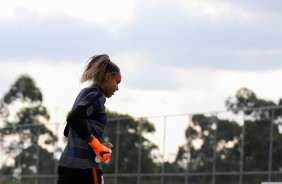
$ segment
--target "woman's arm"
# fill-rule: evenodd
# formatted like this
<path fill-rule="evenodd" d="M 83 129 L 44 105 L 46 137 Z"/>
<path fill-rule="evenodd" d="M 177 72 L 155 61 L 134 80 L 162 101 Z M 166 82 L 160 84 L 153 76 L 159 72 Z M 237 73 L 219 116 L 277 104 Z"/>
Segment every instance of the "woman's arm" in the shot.
<path fill-rule="evenodd" d="M 87 116 L 86 109 L 80 106 L 79 107 L 75 109 L 75 110 L 71 112 L 67 118 L 67 120 L 68 124 L 72 127 L 81 138 L 88 141 L 89 139 L 91 142 L 93 136 L 88 128 L 87 122 L 85 120 Z"/>

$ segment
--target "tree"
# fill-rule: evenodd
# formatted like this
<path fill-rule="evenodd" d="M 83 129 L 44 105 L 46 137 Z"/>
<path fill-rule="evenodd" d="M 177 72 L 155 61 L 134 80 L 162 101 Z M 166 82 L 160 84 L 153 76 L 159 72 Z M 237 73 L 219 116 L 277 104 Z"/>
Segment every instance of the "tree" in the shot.
<path fill-rule="evenodd" d="M 254 118 L 258 119 L 259 118 L 269 118 L 270 116 L 270 111 L 262 111 L 258 108 L 263 107 L 272 107 L 277 105 L 274 102 L 265 100 L 263 99 L 257 98 L 256 94 L 251 90 L 247 88 L 242 88 L 237 91 L 235 98 L 230 97 L 226 99 L 225 104 L 227 108 L 227 110 L 231 111 L 236 114 L 243 111 L 246 115 L 250 115 Z"/>
<path fill-rule="evenodd" d="M 230 172 L 239 170 L 239 162 L 240 155 L 238 150 L 239 144 L 238 140 L 240 135 L 241 128 L 236 122 L 225 120 L 221 120 L 214 116 L 208 116 L 201 114 L 197 114 L 192 117 L 192 121 L 190 125 L 186 131 L 186 136 L 187 142 L 182 149 L 186 150 L 186 154 L 184 151 L 181 151 L 183 156 L 178 156 L 179 160 L 184 160 L 188 159 L 188 168 L 189 172 L 212 173 L 214 165 L 216 163 L 215 171 L 230 171 Z M 206 183 L 211 181 L 211 175 L 200 177 L 193 177 L 188 180 L 194 183 Z M 233 177 L 223 178 L 217 180 L 217 182 L 221 181 L 223 183 L 232 183 Z M 233 143 L 233 147 L 228 146 L 230 142 Z M 201 143 L 199 147 L 199 142 Z"/>
<path fill-rule="evenodd" d="M 2 173 L 16 176 L 26 174 L 53 174 L 53 172 L 55 161 L 52 153 L 48 151 L 46 147 L 50 147 L 50 143 L 57 141 L 57 137 L 45 125 L 48 121 L 50 116 L 46 108 L 42 105 L 43 95 L 31 77 L 27 75 L 22 75 L 15 82 L 1 100 L 0 111 L 1 119 L 0 123 L 2 123 L 1 135 L 3 143 L 8 144 L 5 148 L 6 157 L 2 169 Z M 39 183 L 44 183 L 43 181 Z M 16 113 L 12 112 L 16 111 Z"/>
<path fill-rule="evenodd" d="M 113 154 L 110 161 L 107 166 L 102 169 L 107 173 L 114 173 L 118 170 L 119 173 L 136 173 L 140 172 L 145 173 L 155 173 L 158 169 L 158 165 L 156 161 L 159 158 L 153 153 L 158 151 L 158 147 L 145 138 L 144 134 L 153 133 L 155 130 L 154 126 L 146 119 L 134 119 L 128 115 L 120 114 L 116 112 L 112 112 L 108 111 L 107 113 L 110 120 L 105 132 L 104 131 L 103 140 L 112 142 L 114 145 L 113 150 Z M 136 183 L 136 177 L 131 177 L 129 178 L 119 178 L 119 182 L 124 183 Z M 141 155 L 138 154 L 140 150 Z M 118 154 L 117 160 L 115 159 Z M 138 165 L 139 161 L 141 165 Z"/>
<path fill-rule="evenodd" d="M 274 108 L 282 104 L 282 100 L 277 104 L 271 101 L 258 98 L 252 90 L 245 88 L 237 90 L 235 97 L 229 97 L 226 101 L 226 105 L 227 109 L 235 114 L 241 112 L 245 114 L 244 126 L 234 121 L 219 119 L 216 117 L 199 114 L 192 116 L 192 122 L 186 131 L 187 143 L 179 148 L 176 160 L 170 165 L 175 166 L 178 162 L 178 167 L 182 167 L 184 170 L 188 159 L 188 166 L 189 172 L 211 172 L 215 165 L 215 171 L 230 172 L 235 171 L 239 171 L 242 140 L 244 137 L 244 159 L 243 157 L 244 166 L 243 171 L 268 171 L 270 142 L 270 132 L 272 132 L 273 138 L 272 142 L 273 146 L 272 165 L 272 170 L 278 171 L 282 163 L 281 155 L 282 145 L 281 146 L 282 135 L 279 131 L 279 126 L 281 126 L 281 108 Z M 232 177 L 216 176 L 216 181 L 222 183 L 238 183 L 238 177 Z M 197 183 L 205 183 L 211 180 L 210 176 L 205 177 L 191 178 L 189 181 Z M 257 183 L 260 177 L 249 178 L 245 177 L 244 183 Z M 196 147 L 195 141 L 201 142 L 200 146 Z M 245 133 L 242 138 L 242 132 L 244 127 Z M 216 162 L 213 162 L 214 157 Z"/>
<path fill-rule="evenodd" d="M 246 151 L 245 154 L 247 163 L 246 168 L 248 170 L 255 167 L 261 170 L 267 168 L 267 164 L 269 145 L 270 129 L 273 128 L 273 140 L 275 144 L 277 138 L 279 140 L 281 139 L 281 135 L 279 132 L 279 127 L 281 124 L 281 118 L 282 112 L 281 108 L 274 108 L 282 104 L 282 99 L 279 100 L 278 105 L 273 102 L 262 99 L 257 98 L 255 94 L 252 90 L 246 88 L 242 88 L 237 91 L 235 99 L 232 103 L 231 97 L 226 100 L 226 105 L 228 109 L 235 113 L 242 111 L 247 115 L 245 123 L 246 133 L 245 139 L 247 140 L 245 144 Z M 276 160 L 282 160 L 277 157 Z M 268 109 L 267 107 L 273 107 Z"/>

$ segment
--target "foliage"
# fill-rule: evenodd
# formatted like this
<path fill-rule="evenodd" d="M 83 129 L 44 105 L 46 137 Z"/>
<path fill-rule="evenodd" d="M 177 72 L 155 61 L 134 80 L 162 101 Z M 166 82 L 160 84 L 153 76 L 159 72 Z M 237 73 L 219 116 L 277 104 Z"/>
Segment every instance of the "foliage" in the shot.
<path fill-rule="evenodd" d="M 254 92 L 246 88 L 238 89 L 234 99 L 230 97 L 226 100 L 226 105 L 227 109 L 236 114 L 242 111 L 245 115 L 245 120 L 243 125 L 237 122 L 228 120 L 220 119 L 214 116 L 210 116 L 202 114 L 197 114 L 193 116 L 192 121 L 186 131 L 186 135 L 187 143 L 180 147 L 175 161 L 167 167 L 175 167 L 176 163 L 183 162 L 177 165 L 189 170 L 189 172 L 205 173 L 220 172 L 239 172 L 241 155 L 243 154 L 244 171 L 268 171 L 269 164 L 270 132 L 272 132 L 273 137 L 272 160 L 276 160 L 272 164 L 272 170 L 276 171 L 281 169 L 282 161 L 281 156 L 282 147 L 281 143 L 282 139 L 282 135 L 279 131 L 279 126 L 281 126 L 281 109 L 274 107 L 282 104 L 281 98 L 278 104 L 262 99 L 257 98 Z M 216 182 L 221 183 L 238 183 L 238 180 L 231 177 L 216 176 Z M 212 180 L 208 175 L 200 178 L 194 177 L 190 178 L 191 183 L 206 183 Z M 256 183 L 263 180 L 261 177 L 244 177 L 244 183 Z M 195 141 L 201 141 L 200 149 L 195 145 Z M 244 147 L 244 152 L 242 152 L 242 142 Z M 185 161 L 188 168 L 185 167 Z M 272 108 L 264 108 L 269 106 Z M 244 128 L 244 136 L 242 134 Z M 265 109 L 260 109 L 261 106 Z"/>
<path fill-rule="evenodd" d="M 9 91 L 4 95 L 4 102 L 8 104 L 10 104 L 14 101 L 19 100 L 30 102 L 32 103 L 37 102 L 41 103 L 43 99 L 43 98 L 42 94 L 40 90 L 36 85 L 32 78 L 30 76 L 26 75 L 21 75 L 11 87 Z"/>
<path fill-rule="evenodd" d="M 259 118 L 269 118 L 271 114 L 270 115 L 270 111 L 262 111 L 258 108 L 263 107 L 275 107 L 276 105 L 274 102 L 258 98 L 257 97 L 255 93 L 251 90 L 247 88 L 242 88 L 237 91 L 235 98 L 230 97 L 226 99 L 225 104 L 227 108 L 227 110 L 229 110 L 235 113 L 236 114 L 243 111 L 246 115 L 250 115 L 254 118 L 258 119 Z M 276 114 L 281 114 L 282 110 L 278 110 L 277 112 L 276 110 Z"/>
<path fill-rule="evenodd" d="M 127 115 L 119 114 L 115 112 L 111 112 L 107 112 L 110 120 L 107 127 L 103 137 L 105 141 L 111 141 L 114 145 L 113 154 L 109 163 L 103 169 L 105 173 L 113 173 L 117 172 L 122 173 L 137 173 L 139 169 L 139 171 L 143 173 L 155 173 L 158 169 L 158 164 L 154 162 L 157 159 L 153 152 L 158 149 L 156 145 L 153 144 L 146 138 L 143 135 L 147 133 L 152 133 L 156 130 L 153 125 L 145 119 L 135 119 Z M 119 182 L 123 183 L 127 183 L 126 178 L 120 178 Z M 138 167 L 138 160 L 140 160 L 141 165 Z M 129 181 L 127 182 L 132 183 L 133 181 Z M 138 154 L 140 149 L 140 155 Z M 137 180 L 134 178 L 134 182 Z"/>
<path fill-rule="evenodd" d="M 2 166 L 2 172 L 3 174 L 16 176 L 18 174 L 34 174 L 36 173 L 49 174 L 53 173 L 55 161 L 52 153 L 48 151 L 45 147 L 58 140 L 52 131 L 47 128 L 45 124 L 49 121 L 50 116 L 46 108 L 42 105 L 43 95 L 31 77 L 27 75 L 22 75 L 15 82 L 1 100 L 0 111 L 1 116 L 0 116 L 3 127 L 1 131 L 2 140 L 14 140 L 4 143 L 9 145 L 4 147 L 7 156 Z M 10 112 L 17 110 L 15 114 Z M 39 140 L 45 140 L 42 144 Z M 11 166 L 11 159 L 13 163 Z"/>

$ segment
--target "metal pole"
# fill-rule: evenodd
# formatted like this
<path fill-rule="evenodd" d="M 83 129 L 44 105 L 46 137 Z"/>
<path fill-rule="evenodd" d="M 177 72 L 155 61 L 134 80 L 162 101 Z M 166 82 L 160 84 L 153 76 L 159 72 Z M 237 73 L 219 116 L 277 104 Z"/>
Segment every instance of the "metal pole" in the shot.
<path fill-rule="evenodd" d="M 56 157 L 56 153 L 58 149 L 58 140 L 59 142 L 58 138 L 57 140 L 54 144 L 54 155 L 53 153 L 54 165 L 53 179 L 53 183 L 56 184 L 57 182 L 57 166 L 58 168 Z M 59 134 L 59 126 L 60 125 L 56 124 L 56 129 L 55 133 L 57 138 L 60 136 L 58 136 Z"/>
<path fill-rule="evenodd" d="M 0 172 L 0 177 L 3 173 L 2 169 L 3 167 L 3 154 L 4 156 L 3 152 L 4 153 L 3 149 L 4 151 L 3 140 L 2 129 L 4 131 L 2 128 L 0 131 L 0 169 L 1 167 Z M 1 183 L 1 179 L 0 181 Z"/>
<path fill-rule="evenodd" d="M 187 151 L 188 149 L 187 153 L 187 157 L 186 170 L 185 180 L 185 184 L 188 184 L 189 182 L 189 174 L 188 176 L 189 172 L 189 168 L 190 156 L 189 150 L 190 152 L 190 146 L 189 141 L 190 131 L 189 126 L 190 128 L 190 123 L 192 120 L 192 115 L 189 115 L 188 118 L 188 122 L 187 137 L 187 141 L 188 139 L 187 146 Z"/>
<path fill-rule="evenodd" d="M 19 170 L 17 182 L 19 184 L 21 184 L 22 171 L 21 164 L 21 155 L 23 148 L 23 146 L 22 135 L 21 135 L 23 131 L 22 129 L 24 128 L 20 127 L 20 131 L 19 136 L 20 137 L 19 146 L 18 161 L 18 166 L 15 167 L 18 167 Z"/>
<path fill-rule="evenodd" d="M 42 126 L 38 125 L 37 130 L 37 141 L 36 146 L 37 144 L 36 149 L 36 169 L 35 180 L 35 184 L 38 184 L 39 167 L 39 143 L 38 145 L 39 138 L 41 131 L 41 127 Z"/>
<path fill-rule="evenodd" d="M 273 120 L 274 112 L 272 109 L 271 113 L 270 128 L 270 135 L 269 146 L 270 144 L 269 149 L 269 156 L 268 171 L 268 181 L 271 181 L 272 164 L 272 159 L 273 143 L 273 134 L 274 122 Z"/>
<path fill-rule="evenodd" d="M 241 146 L 240 161 L 240 165 L 239 180 L 239 184 L 242 184 L 243 180 L 243 176 L 244 160 L 244 146 L 245 142 L 244 144 L 245 132 L 245 111 L 243 111 L 243 123 L 242 127 L 241 140 Z"/>
<path fill-rule="evenodd" d="M 162 169 L 161 180 L 161 184 L 164 184 L 164 180 L 165 168 L 165 158 L 164 160 L 165 151 L 166 135 L 166 116 L 164 116 L 164 122 L 163 137 L 163 145 L 162 160 Z"/>
<path fill-rule="evenodd" d="M 215 184 L 215 179 L 216 175 L 215 177 L 216 167 L 216 155 L 217 139 L 217 135 L 218 123 L 217 119 L 213 117 L 212 119 L 214 122 L 216 127 L 215 128 L 214 139 L 213 143 L 214 141 L 213 148 L 213 154 L 212 169 L 212 184 Z M 217 116 L 218 115 L 214 116 L 217 117 Z"/>
<path fill-rule="evenodd" d="M 118 118 L 117 123 L 116 138 L 115 155 L 116 153 L 115 162 L 115 171 L 114 180 L 114 184 L 117 184 L 118 183 L 118 179 L 119 167 L 118 168 L 119 161 L 118 163 L 119 155 L 119 151 L 118 147 L 119 149 L 120 135 L 120 121 Z"/>
<path fill-rule="evenodd" d="M 142 129 L 142 123 L 141 126 L 140 124 L 138 128 L 139 130 L 138 129 L 139 137 L 139 142 L 138 157 L 138 166 L 137 170 L 138 174 L 137 179 L 137 184 L 140 184 L 140 180 L 141 166 L 142 150 L 142 139 L 141 135 Z M 142 118 L 141 121 L 143 123 Z"/>

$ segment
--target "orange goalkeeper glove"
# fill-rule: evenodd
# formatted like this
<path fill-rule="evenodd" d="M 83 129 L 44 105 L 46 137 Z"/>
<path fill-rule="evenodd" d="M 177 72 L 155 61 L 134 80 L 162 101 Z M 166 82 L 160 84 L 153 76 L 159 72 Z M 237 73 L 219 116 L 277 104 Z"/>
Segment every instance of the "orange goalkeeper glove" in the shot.
<path fill-rule="evenodd" d="M 94 137 L 89 143 L 88 141 L 88 143 L 95 153 L 100 160 L 101 162 L 105 162 L 110 159 L 111 155 L 111 150 L 100 143 L 97 138 Z"/>

